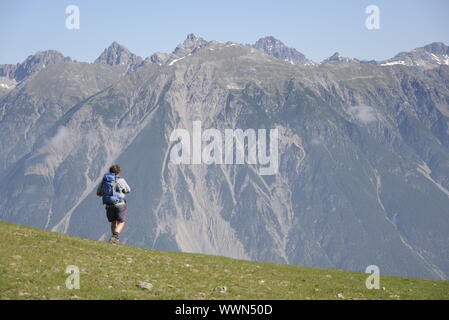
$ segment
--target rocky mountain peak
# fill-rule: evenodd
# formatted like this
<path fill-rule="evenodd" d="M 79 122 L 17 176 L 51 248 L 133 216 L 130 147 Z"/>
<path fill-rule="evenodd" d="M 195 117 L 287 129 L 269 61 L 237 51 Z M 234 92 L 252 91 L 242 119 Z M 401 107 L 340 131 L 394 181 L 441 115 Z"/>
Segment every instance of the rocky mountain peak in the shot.
<path fill-rule="evenodd" d="M 23 62 L 15 65 L 0 65 L 0 76 L 4 76 L 14 80 L 20 82 L 24 80 L 30 76 L 30 75 L 43 69 L 48 65 L 71 61 L 71 57 L 66 57 L 58 51 L 54 50 L 48 50 L 44 51 L 40 51 L 28 56 Z"/>
<path fill-rule="evenodd" d="M 188 34 L 184 42 L 183 43 L 178 45 L 173 52 L 173 54 L 179 57 L 182 57 L 187 55 L 197 50 L 207 44 L 209 42 L 200 37 L 195 36 L 193 33 L 189 33 L 191 34 Z"/>
<path fill-rule="evenodd" d="M 434 68 L 440 65 L 449 65 L 449 47 L 441 42 L 434 42 L 422 47 L 416 48 L 410 51 L 401 52 L 396 55 L 392 58 L 381 62 L 382 66 L 400 65 L 411 66 L 426 69 Z"/>
<path fill-rule="evenodd" d="M 276 58 L 284 60 L 289 62 L 293 64 L 304 65 L 313 64 L 313 62 L 309 60 L 300 52 L 293 48 L 290 48 L 281 41 L 272 36 L 265 36 L 267 37 L 260 38 L 255 44 L 250 46 L 263 52 Z"/>
<path fill-rule="evenodd" d="M 424 50 L 431 53 L 436 54 L 449 54 L 449 46 L 446 46 L 444 43 L 440 42 L 433 42 L 423 47 Z"/>
<path fill-rule="evenodd" d="M 274 48 L 287 48 L 287 46 L 281 41 L 272 36 L 265 36 L 267 37 L 260 38 L 254 45 L 255 48 L 263 50 L 271 50 Z"/>
<path fill-rule="evenodd" d="M 272 36 L 265 36 L 267 37 L 263 37 L 256 41 L 256 42 L 253 47 L 258 49 L 261 50 L 265 50 L 286 49 L 291 49 L 280 40 Z M 294 50 L 296 49 L 291 48 Z"/>
<path fill-rule="evenodd" d="M 328 58 L 329 60 L 334 61 L 341 61 L 343 57 L 342 56 L 339 52 L 335 52 L 332 56 Z"/>
<path fill-rule="evenodd" d="M 342 56 L 339 52 L 335 52 L 333 55 L 328 58 L 322 61 L 324 62 L 321 63 L 339 62 L 349 62 L 356 61 L 355 59 Z"/>
<path fill-rule="evenodd" d="M 94 63 L 106 64 L 111 66 L 116 65 L 127 65 L 132 68 L 138 65 L 142 62 L 142 58 L 129 51 L 126 47 L 122 45 L 115 41 L 108 47 L 104 50 L 100 56 L 96 59 Z"/>
<path fill-rule="evenodd" d="M 188 34 L 185 41 L 194 41 L 199 39 L 201 38 L 196 37 L 193 33 L 189 33 L 191 34 Z"/>

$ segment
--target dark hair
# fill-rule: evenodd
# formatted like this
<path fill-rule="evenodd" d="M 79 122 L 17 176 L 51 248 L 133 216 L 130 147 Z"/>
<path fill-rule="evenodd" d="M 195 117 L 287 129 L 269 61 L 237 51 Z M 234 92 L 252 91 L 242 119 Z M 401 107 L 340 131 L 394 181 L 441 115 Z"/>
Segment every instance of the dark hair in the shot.
<path fill-rule="evenodd" d="M 119 165 L 115 164 L 116 165 L 112 165 L 109 170 L 110 173 L 113 173 L 117 175 L 121 172 L 121 169 Z"/>

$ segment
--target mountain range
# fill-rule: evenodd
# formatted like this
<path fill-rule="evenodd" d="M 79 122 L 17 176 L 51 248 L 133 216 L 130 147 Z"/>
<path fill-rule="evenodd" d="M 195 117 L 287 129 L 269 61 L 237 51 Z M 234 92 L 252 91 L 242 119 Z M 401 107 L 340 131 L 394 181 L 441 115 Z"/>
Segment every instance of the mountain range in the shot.
<path fill-rule="evenodd" d="M 128 197 L 128 222 L 122 238 L 125 243 L 142 247 L 214 254 L 237 258 L 363 271 L 369 265 L 377 265 L 384 274 L 441 279 L 449 278 L 449 47 L 439 42 L 401 53 L 386 61 L 362 61 L 335 54 L 318 64 L 273 37 L 262 38 L 253 45 L 205 40 L 190 33 L 171 53 L 156 53 L 144 59 L 115 42 L 92 63 L 75 61 L 55 51 L 40 52 L 15 65 L 0 65 L 0 177 L 4 183 L 0 187 L 0 219 L 64 233 L 97 239 L 107 239 L 109 232 L 100 199 L 94 192 L 108 166 L 118 162 L 133 191 Z M 194 120 L 200 120 L 204 128 L 226 129 L 277 128 L 279 132 L 279 173 L 271 176 L 260 176 L 256 165 L 177 165 L 168 161 L 171 148 L 170 134 L 177 128 L 191 129 Z"/>

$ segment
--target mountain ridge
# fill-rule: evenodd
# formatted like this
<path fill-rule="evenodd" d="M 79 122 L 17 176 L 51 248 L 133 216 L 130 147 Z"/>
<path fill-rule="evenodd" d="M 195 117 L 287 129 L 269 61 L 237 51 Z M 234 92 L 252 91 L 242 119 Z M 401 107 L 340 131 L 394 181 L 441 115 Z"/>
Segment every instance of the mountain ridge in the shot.
<path fill-rule="evenodd" d="M 392 58 L 378 63 L 381 65 L 393 65 L 397 64 L 414 67 L 431 68 L 440 65 L 449 65 L 449 47 L 441 42 L 434 42 L 429 44 L 422 47 L 416 48 L 410 51 L 404 52 L 400 52 Z"/>
<path fill-rule="evenodd" d="M 207 41 L 191 33 L 189 33 L 183 43 L 177 45 L 171 53 L 156 52 L 146 58 L 145 59 L 131 52 L 124 46 L 115 41 L 108 47 L 91 63 L 101 63 L 109 65 L 128 65 L 130 70 L 134 70 L 140 66 L 146 61 L 152 63 L 157 63 L 162 64 L 169 63 L 177 58 L 181 58 L 190 54 L 204 46 L 213 43 L 220 43 L 217 41 Z M 320 63 L 335 62 L 347 62 L 351 61 L 365 63 L 377 64 L 386 66 L 400 64 L 408 66 L 415 66 L 429 68 L 442 64 L 449 64 L 449 47 L 442 42 L 433 42 L 426 45 L 407 51 L 401 52 L 387 60 L 378 61 L 374 60 L 368 61 L 360 60 L 341 56 L 339 52 L 335 52 L 331 57 L 325 59 Z M 5 77 L 10 79 L 14 79 L 18 82 L 22 81 L 36 71 L 33 67 L 40 70 L 46 61 L 47 65 L 62 62 L 69 62 L 73 60 L 69 57 L 65 57 L 59 52 L 55 50 L 48 50 L 44 51 L 40 51 L 28 56 L 22 63 L 12 64 L 0 64 L 0 77 Z M 272 36 L 266 36 L 257 40 L 255 44 L 246 44 L 246 46 L 259 50 L 273 57 L 293 64 L 307 66 L 315 66 L 321 64 L 308 59 L 300 52 L 293 48 L 288 47 L 281 41 Z M 429 54 L 423 58 L 423 52 Z M 406 58 L 407 62 L 400 60 L 402 58 Z"/>
<path fill-rule="evenodd" d="M 59 51 L 53 50 L 47 50 L 45 51 L 39 51 L 32 55 L 30 55 L 21 63 L 17 63 L 16 65 L 10 64 L 4 65 L 0 65 L 0 77 L 5 77 L 16 80 L 18 82 L 25 80 L 27 78 L 34 73 L 40 71 L 48 65 L 64 62 L 70 62 L 72 58 L 63 56 Z"/>
<path fill-rule="evenodd" d="M 449 273 L 445 240 L 449 229 L 446 212 L 449 186 L 448 91 L 449 67 L 441 65 L 433 69 L 420 71 L 406 67 L 388 67 L 358 63 L 332 63 L 309 67 L 297 66 L 270 56 L 254 48 L 230 42 L 226 43 L 196 41 L 192 35 L 178 57 L 167 63 L 144 63 L 133 72 L 126 72 L 126 65 L 93 64 L 72 62 L 54 64 L 36 73 L 0 99 L 0 133 L 2 137 L 1 176 L 12 183 L 0 187 L 0 217 L 4 219 L 89 238 L 104 239 L 108 233 L 101 204 L 93 192 L 103 172 L 115 161 L 123 165 L 124 175 L 136 193 L 129 196 L 130 216 L 123 242 L 144 247 L 224 255 L 237 258 L 358 270 L 372 264 L 378 265 L 383 273 L 445 279 Z M 255 166 L 227 166 L 219 165 L 177 166 L 167 161 L 171 144 L 167 139 L 175 128 L 191 128 L 193 120 L 201 120 L 205 128 L 279 128 L 279 175 L 260 177 Z"/>

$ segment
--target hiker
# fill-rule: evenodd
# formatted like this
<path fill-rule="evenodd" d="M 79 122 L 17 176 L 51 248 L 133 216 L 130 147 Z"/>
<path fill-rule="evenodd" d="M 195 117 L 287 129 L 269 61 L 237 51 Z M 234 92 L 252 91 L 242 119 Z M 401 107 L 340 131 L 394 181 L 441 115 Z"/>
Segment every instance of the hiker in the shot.
<path fill-rule="evenodd" d="M 102 197 L 106 210 L 107 218 L 111 225 L 112 236 L 110 242 L 117 244 L 119 243 L 119 234 L 123 229 L 125 224 L 126 210 L 127 204 L 125 199 L 125 195 L 132 191 L 125 179 L 119 176 L 121 169 L 117 164 L 110 167 L 109 172 L 104 175 L 102 181 L 97 189 L 97 196 Z"/>

